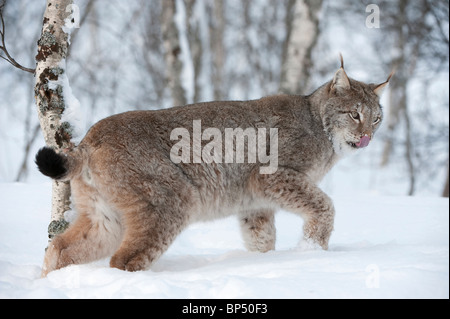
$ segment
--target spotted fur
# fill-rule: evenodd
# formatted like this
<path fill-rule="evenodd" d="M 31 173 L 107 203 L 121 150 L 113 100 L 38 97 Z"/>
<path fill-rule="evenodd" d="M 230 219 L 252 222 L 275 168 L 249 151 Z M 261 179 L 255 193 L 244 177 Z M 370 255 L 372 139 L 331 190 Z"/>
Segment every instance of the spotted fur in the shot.
<path fill-rule="evenodd" d="M 130 271 L 147 270 L 167 249 L 178 235 L 190 224 L 197 221 L 214 219 L 236 214 L 239 219 L 245 246 L 252 251 L 266 252 L 275 248 L 274 212 L 282 208 L 304 218 L 303 239 L 327 249 L 333 226 L 335 211 L 332 200 L 316 185 L 343 155 L 354 152 L 363 136 L 372 137 L 382 121 L 382 110 L 379 104 L 379 96 L 387 81 L 379 85 L 367 84 L 348 78 L 342 66 L 333 79 L 308 96 L 278 95 L 250 101 L 209 102 L 155 111 L 135 111 L 112 116 L 100 121 L 91 128 L 78 147 L 67 154 L 58 154 L 46 148 L 37 158 L 37 165 L 53 177 L 70 180 L 74 203 L 79 216 L 64 233 L 54 238 L 46 252 L 43 269 L 43 276 L 54 270 L 73 264 L 85 263 L 112 255 L 109 266 Z M 193 120 L 201 120 L 203 127 L 217 128 L 223 133 L 226 128 L 278 128 L 278 168 L 273 174 L 260 174 L 261 163 L 173 163 L 169 154 L 175 142 L 170 139 L 171 130 L 181 127 L 192 131 Z"/>

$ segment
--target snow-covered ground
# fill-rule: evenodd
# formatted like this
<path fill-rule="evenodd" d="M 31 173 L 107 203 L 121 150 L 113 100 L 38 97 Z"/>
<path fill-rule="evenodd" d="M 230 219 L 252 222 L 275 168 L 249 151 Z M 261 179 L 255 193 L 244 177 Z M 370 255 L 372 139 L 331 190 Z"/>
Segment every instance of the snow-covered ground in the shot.
<path fill-rule="evenodd" d="M 72 266 L 50 273 L 46 279 L 39 278 L 44 251 L 47 243 L 46 238 L 50 207 L 51 183 L 41 184 L 0 183 L 0 298 L 449 298 L 449 200 L 440 198 L 369 196 L 333 197 L 337 212 L 334 232 L 331 238 L 329 250 L 302 251 L 297 245 L 301 235 L 302 220 L 297 216 L 281 211 L 276 215 L 277 233 L 277 250 L 264 254 L 247 252 L 243 247 L 237 220 L 233 218 L 193 225 L 181 234 L 172 246 L 149 271 L 131 273 L 109 268 L 107 259 L 89 264 Z"/>

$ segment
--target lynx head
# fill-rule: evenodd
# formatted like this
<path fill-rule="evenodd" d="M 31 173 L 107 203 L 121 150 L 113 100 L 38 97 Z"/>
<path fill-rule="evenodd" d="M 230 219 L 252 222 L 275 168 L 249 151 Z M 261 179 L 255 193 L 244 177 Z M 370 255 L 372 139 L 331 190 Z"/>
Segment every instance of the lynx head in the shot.
<path fill-rule="evenodd" d="M 333 144 L 335 152 L 340 155 L 346 154 L 358 149 L 368 146 L 376 131 L 379 127 L 383 118 L 383 113 L 379 100 L 383 90 L 388 83 L 393 73 L 391 73 L 386 81 L 380 84 L 367 84 L 352 79 L 348 77 L 345 71 L 342 56 L 341 57 L 341 67 L 336 73 L 332 81 L 322 88 L 326 91 L 319 94 L 326 94 L 326 100 L 321 103 L 321 114 L 324 128 Z"/>

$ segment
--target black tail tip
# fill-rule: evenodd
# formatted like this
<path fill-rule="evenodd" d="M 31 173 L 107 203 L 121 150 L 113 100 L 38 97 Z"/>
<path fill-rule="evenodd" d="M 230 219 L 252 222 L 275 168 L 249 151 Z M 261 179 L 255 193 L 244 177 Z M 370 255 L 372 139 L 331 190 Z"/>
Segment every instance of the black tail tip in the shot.
<path fill-rule="evenodd" d="M 59 179 L 63 177 L 67 172 L 66 164 L 67 160 L 63 155 L 57 154 L 53 148 L 45 147 L 40 149 L 37 153 L 35 158 L 35 162 L 40 172 L 44 175 L 50 177 L 54 179 Z"/>

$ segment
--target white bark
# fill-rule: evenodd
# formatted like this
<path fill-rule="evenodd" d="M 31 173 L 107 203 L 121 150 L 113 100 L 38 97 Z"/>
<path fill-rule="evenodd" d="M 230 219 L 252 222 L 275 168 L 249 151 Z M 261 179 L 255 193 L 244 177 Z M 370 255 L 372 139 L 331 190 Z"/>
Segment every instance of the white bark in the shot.
<path fill-rule="evenodd" d="M 311 56 L 311 52 L 316 42 L 319 35 L 318 21 L 318 13 L 322 5 L 322 1 L 294 0 L 291 2 L 292 16 L 288 24 L 288 37 L 284 60 L 282 68 L 280 91 L 284 93 L 293 94 L 305 94 L 308 88 L 310 74 L 309 73 L 312 66 Z"/>
<path fill-rule="evenodd" d="M 47 146 L 55 148 L 57 150 L 67 150 L 73 147 L 71 140 L 72 129 L 69 123 L 61 121 L 61 117 L 66 107 L 66 102 L 64 98 L 65 83 L 68 83 L 65 72 L 65 60 L 69 44 L 68 41 L 69 34 L 64 31 L 65 20 L 71 16 L 71 11 L 66 12 L 66 8 L 74 2 L 71 0 L 47 0 L 46 10 L 44 14 L 42 31 L 41 36 L 38 42 L 38 53 L 36 57 L 35 90 L 35 95 L 38 115 L 41 127 Z M 60 182 L 54 181 L 53 185 L 51 221 L 58 230 L 52 231 L 49 226 L 49 237 L 53 236 L 56 233 L 64 230 L 64 212 L 69 209 L 70 201 L 70 184 L 67 182 Z"/>
<path fill-rule="evenodd" d="M 225 20 L 225 9 L 224 0 L 215 0 L 213 4 L 213 16 L 211 28 L 211 35 L 210 42 L 212 54 L 213 64 L 213 70 L 212 81 L 214 88 L 214 100 L 222 100 L 226 95 L 224 91 L 223 75 L 224 71 L 225 59 L 225 55 L 224 38 L 226 21 Z"/>
<path fill-rule="evenodd" d="M 184 105 L 187 103 L 186 92 L 182 84 L 181 77 L 182 79 L 183 64 L 181 58 L 182 51 L 180 41 L 178 28 L 175 22 L 176 6 L 176 0 L 164 0 L 162 3 L 162 12 L 161 27 L 163 39 L 163 43 L 165 51 L 164 54 L 166 65 L 166 72 L 168 85 L 170 89 L 174 105 Z"/>

